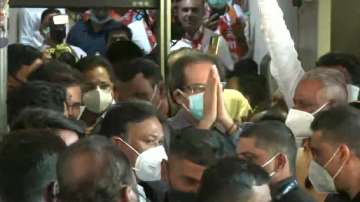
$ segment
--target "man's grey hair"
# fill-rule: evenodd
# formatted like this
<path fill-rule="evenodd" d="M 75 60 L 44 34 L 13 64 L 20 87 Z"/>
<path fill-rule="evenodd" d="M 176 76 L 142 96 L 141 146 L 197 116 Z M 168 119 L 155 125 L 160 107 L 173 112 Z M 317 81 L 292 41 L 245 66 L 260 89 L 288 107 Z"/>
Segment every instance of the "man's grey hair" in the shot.
<path fill-rule="evenodd" d="M 327 68 L 321 67 L 320 68 L 316 68 L 306 72 L 302 79 L 303 80 L 317 80 L 322 82 L 323 86 L 323 88 L 320 95 L 324 99 L 328 100 L 329 101 L 335 101 L 336 104 L 346 104 L 347 102 L 347 98 L 348 94 L 347 90 L 346 81 L 345 75 L 339 70 L 331 68 Z"/>

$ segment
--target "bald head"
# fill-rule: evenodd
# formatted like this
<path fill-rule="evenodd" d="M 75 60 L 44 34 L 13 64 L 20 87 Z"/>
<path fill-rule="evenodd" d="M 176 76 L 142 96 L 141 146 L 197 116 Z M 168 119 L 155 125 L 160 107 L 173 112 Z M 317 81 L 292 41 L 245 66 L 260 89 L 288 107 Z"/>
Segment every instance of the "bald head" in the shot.
<path fill-rule="evenodd" d="M 99 200 L 104 201 L 121 201 L 122 197 L 127 197 L 131 202 L 129 192 L 135 184 L 134 176 L 133 176 L 129 162 L 123 154 L 105 137 L 92 136 L 72 145 L 60 156 L 57 167 L 57 172 L 60 191 L 59 198 L 63 201 L 71 202 L 74 201 L 88 201 L 90 202 Z"/>

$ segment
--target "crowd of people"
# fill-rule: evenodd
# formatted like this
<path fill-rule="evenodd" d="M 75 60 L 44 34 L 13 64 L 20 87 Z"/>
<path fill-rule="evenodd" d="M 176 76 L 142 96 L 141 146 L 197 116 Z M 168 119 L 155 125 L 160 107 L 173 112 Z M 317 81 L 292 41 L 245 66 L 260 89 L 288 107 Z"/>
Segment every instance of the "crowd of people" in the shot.
<path fill-rule="evenodd" d="M 304 70 L 277 0 L 173 0 L 172 41 L 168 58 L 158 58 L 156 11 L 127 9 L 56 9 L 22 8 L 19 15 L 19 43 L 8 45 L 7 116 L 9 132 L 3 135 L 0 144 L 0 202 L 257 202 L 360 202 L 360 103 L 359 98 L 360 62 L 355 55 L 333 52 L 320 57 L 309 71 Z M 253 60 L 254 49 L 251 42 L 248 4 L 254 4 L 258 7 L 260 25 L 268 52 L 261 65 Z M 163 75 L 159 63 L 166 59 L 167 75 Z M 278 90 L 273 90 L 272 82 L 276 84 Z"/>

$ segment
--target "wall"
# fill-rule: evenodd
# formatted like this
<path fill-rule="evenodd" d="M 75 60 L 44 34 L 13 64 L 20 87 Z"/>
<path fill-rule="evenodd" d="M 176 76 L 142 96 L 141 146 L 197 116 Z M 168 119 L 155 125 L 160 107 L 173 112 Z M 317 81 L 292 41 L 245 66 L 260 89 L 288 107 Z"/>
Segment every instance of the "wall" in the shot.
<path fill-rule="evenodd" d="M 360 0 L 332 0 L 332 15 L 331 36 L 332 34 L 331 41 L 331 51 L 341 51 L 345 52 L 352 53 L 360 57 L 360 42 L 359 38 L 360 34 Z"/>

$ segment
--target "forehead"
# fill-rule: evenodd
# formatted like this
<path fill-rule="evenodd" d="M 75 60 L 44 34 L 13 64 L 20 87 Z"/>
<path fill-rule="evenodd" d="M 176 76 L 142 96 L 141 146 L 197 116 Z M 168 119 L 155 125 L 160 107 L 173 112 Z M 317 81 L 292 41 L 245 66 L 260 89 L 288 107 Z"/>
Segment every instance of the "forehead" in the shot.
<path fill-rule="evenodd" d="M 260 148 L 256 146 L 256 139 L 254 138 L 241 137 L 237 145 L 237 154 L 242 154 L 246 153 L 251 154 L 258 156 L 267 156 L 267 152 L 263 149 Z"/>
<path fill-rule="evenodd" d="M 139 73 L 131 80 L 127 82 L 119 82 L 120 98 L 118 99 L 125 100 L 126 100 L 130 98 L 135 98 L 148 100 L 151 99 L 152 94 L 154 89 L 153 90 L 152 84 L 150 80 L 144 77 L 143 73 Z"/>
<path fill-rule="evenodd" d="M 203 173 L 206 168 L 205 167 L 192 162 L 186 159 L 178 157 L 174 155 L 170 155 L 169 158 L 169 172 L 178 176 L 181 176 L 191 178 L 200 181 Z"/>
<path fill-rule="evenodd" d="M 297 87 L 295 92 L 295 96 L 297 96 L 300 98 L 308 98 L 312 96 L 314 98 L 316 98 L 317 93 L 320 91 L 323 86 L 321 82 L 322 81 L 314 80 L 303 80 L 301 81 L 300 81 Z"/>
<path fill-rule="evenodd" d="M 318 131 L 320 130 L 314 132 L 310 139 L 310 147 L 313 149 L 318 149 L 324 151 L 330 149 L 331 149 L 331 147 L 330 142 L 326 140 L 323 136 L 323 135 L 322 131 Z"/>
<path fill-rule="evenodd" d="M 106 68 L 101 66 L 98 66 L 96 67 L 84 72 L 84 75 L 87 80 L 92 82 L 99 81 L 110 81 L 110 76 Z"/>
<path fill-rule="evenodd" d="M 144 120 L 144 121 L 137 123 L 129 123 L 128 126 L 128 132 L 136 134 L 136 136 L 142 137 L 151 136 L 155 136 L 161 138 L 164 136 L 163 129 L 161 124 L 157 117 L 151 117 L 149 118 Z"/>
<path fill-rule="evenodd" d="M 321 100 L 321 93 L 320 93 L 323 86 L 321 81 L 315 80 L 304 80 L 300 81 L 297 87 L 295 92 L 294 99 L 295 105 L 305 105 L 317 107 L 320 104 L 318 104 Z"/>
<path fill-rule="evenodd" d="M 180 8 L 186 8 L 184 7 L 193 8 L 200 8 L 204 6 L 204 0 L 181 0 L 177 2 L 177 6 Z"/>
<path fill-rule="evenodd" d="M 186 66 L 184 70 L 185 82 L 186 85 L 197 84 L 206 84 L 207 82 L 208 77 L 213 64 L 209 62 L 200 62 L 196 63 L 193 63 Z"/>

